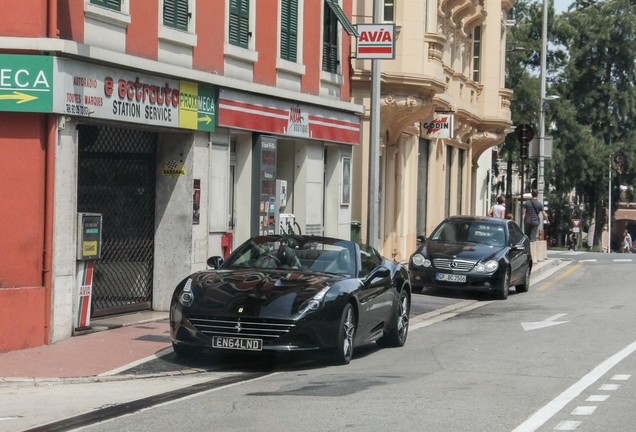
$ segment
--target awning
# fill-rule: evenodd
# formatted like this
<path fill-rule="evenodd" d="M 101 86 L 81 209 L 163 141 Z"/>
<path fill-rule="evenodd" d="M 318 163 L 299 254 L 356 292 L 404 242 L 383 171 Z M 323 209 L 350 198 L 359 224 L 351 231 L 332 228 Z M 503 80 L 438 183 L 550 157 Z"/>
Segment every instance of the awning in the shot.
<path fill-rule="evenodd" d="M 346 15 L 343 10 L 340 6 L 337 0 L 326 0 L 326 2 L 336 16 L 338 20 L 341 24 L 345 31 L 351 36 L 358 37 L 359 35 L 356 29 Z"/>

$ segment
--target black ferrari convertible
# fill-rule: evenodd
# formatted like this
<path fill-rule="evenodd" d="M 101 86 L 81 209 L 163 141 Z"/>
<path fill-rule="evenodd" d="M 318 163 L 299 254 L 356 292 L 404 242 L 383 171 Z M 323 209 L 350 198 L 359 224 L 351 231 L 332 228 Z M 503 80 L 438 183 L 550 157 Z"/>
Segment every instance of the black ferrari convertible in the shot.
<path fill-rule="evenodd" d="M 214 269 L 193 274 L 178 284 L 172 298 L 170 310 L 171 339 L 175 353 L 180 356 L 188 356 L 204 350 L 232 350 L 247 353 L 303 351 L 327 351 L 336 363 L 347 364 L 352 358 L 354 347 L 375 341 L 381 346 L 402 347 L 407 339 L 411 294 L 408 273 L 404 266 L 384 258 L 370 246 L 334 238 L 294 235 L 271 235 L 251 238 L 240 246 L 223 262 L 220 257 L 209 258 L 208 265 Z"/>

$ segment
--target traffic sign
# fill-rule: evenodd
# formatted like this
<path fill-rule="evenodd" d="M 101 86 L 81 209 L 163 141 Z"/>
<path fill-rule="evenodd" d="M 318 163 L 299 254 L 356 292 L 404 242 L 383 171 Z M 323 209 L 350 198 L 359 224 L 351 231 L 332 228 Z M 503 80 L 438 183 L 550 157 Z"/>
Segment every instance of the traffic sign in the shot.
<path fill-rule="evenodd" d="M 26 55 L 0 54 L 0 111 L 29 112 L 41 112 L 48 113 L 52 112 L 53 90 L 53 63 L 54 59 L 52 56 Z"/>
<path fill-rule="evenodd" d="M 515 135 L 519 142 L 523 144 L 527 144 L 531 141 L 534 136 L 534 131 L 531 125 L 527 124 L 519 124 L 515 129 Z"/>
<path fill-rule="evenodd" d="M 580 227 L 581 223 L 581 219 L 571 219 L 572 225 L 572 226 L 576 228 Z"/>

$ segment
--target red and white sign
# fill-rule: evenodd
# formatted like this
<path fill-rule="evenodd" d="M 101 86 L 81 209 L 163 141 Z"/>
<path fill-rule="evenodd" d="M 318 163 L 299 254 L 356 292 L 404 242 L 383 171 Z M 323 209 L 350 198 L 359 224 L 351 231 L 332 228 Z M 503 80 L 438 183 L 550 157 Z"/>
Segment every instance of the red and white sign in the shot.
<path fill-rule="evenodd" d="M 450 113 L 436 113 L 431 121 L 425 122 L 422 123 L 422 133 L 423 137 L 430 139 L 446 138 L 451 140 L 454 136 L 454 115 Z"/>
<path fill-rule="evenodd" d="M 359 59 L 395 59 L 395 24 L 359 24 L 357 27 L 358 32 L 356 56 Z"/>
<path fill-rule="evenodd" d="M 576 228 L 580 227 L 581 223 L 581 219 L 571 219 L 572 225 L 572 226 Z"/>
<path fill-rule="evenodd" d="M 358 145 L 360 138 L 360 118 L 354 114 L 307 105 L 297 104 L 288 101 L 278 100 L 227 89 L 221 89 L 219 100 L 218 126 L 249 130 L 287 136 L 327 141 L 345 144 Z"/>

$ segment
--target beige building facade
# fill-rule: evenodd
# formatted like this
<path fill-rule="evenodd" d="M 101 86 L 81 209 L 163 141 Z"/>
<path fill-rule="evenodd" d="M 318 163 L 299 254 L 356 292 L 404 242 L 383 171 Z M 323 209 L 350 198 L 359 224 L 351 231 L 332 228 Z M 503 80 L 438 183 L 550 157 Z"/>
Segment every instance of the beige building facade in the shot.
<path fill-rule="evenodd" d="M 361 221 L 361 241 L 376 244 L 384 255 L 398 261 L 406 260 L 415 248 L 417 235 L 430 232 L 445 217 L 458 214 L 472 214 L 483 215 L 490 195 L 486 173 L 491 167 L 491 149 L 502 143 L 511 125 L 510 110 L 512 91 L 505 88 L 506 33 L 510 23 L 507 18 L 514 0 L 406 0 L 399 2 L 384 0 L 382 22 L 394 22 L 396 30 L 396 54 L 394 59 L 378 61 L 381 72 L 380 111 L 379 202 L 378 239 L 368 239 L 369 199 L 371 61 L 353 58 L 352 62 L 355 72 L 352 79 L 353 102 L 366 106 L 361 129 L 362 145 L 354 149 L 352 160 L 352 219 Z M 452 138 L 429 138 L 426 126 L 437 113 L 447 113 L 455 119 Z M 354 2 L 353 20 L 357 24 L 373 24 L 373 1 Z"/>

